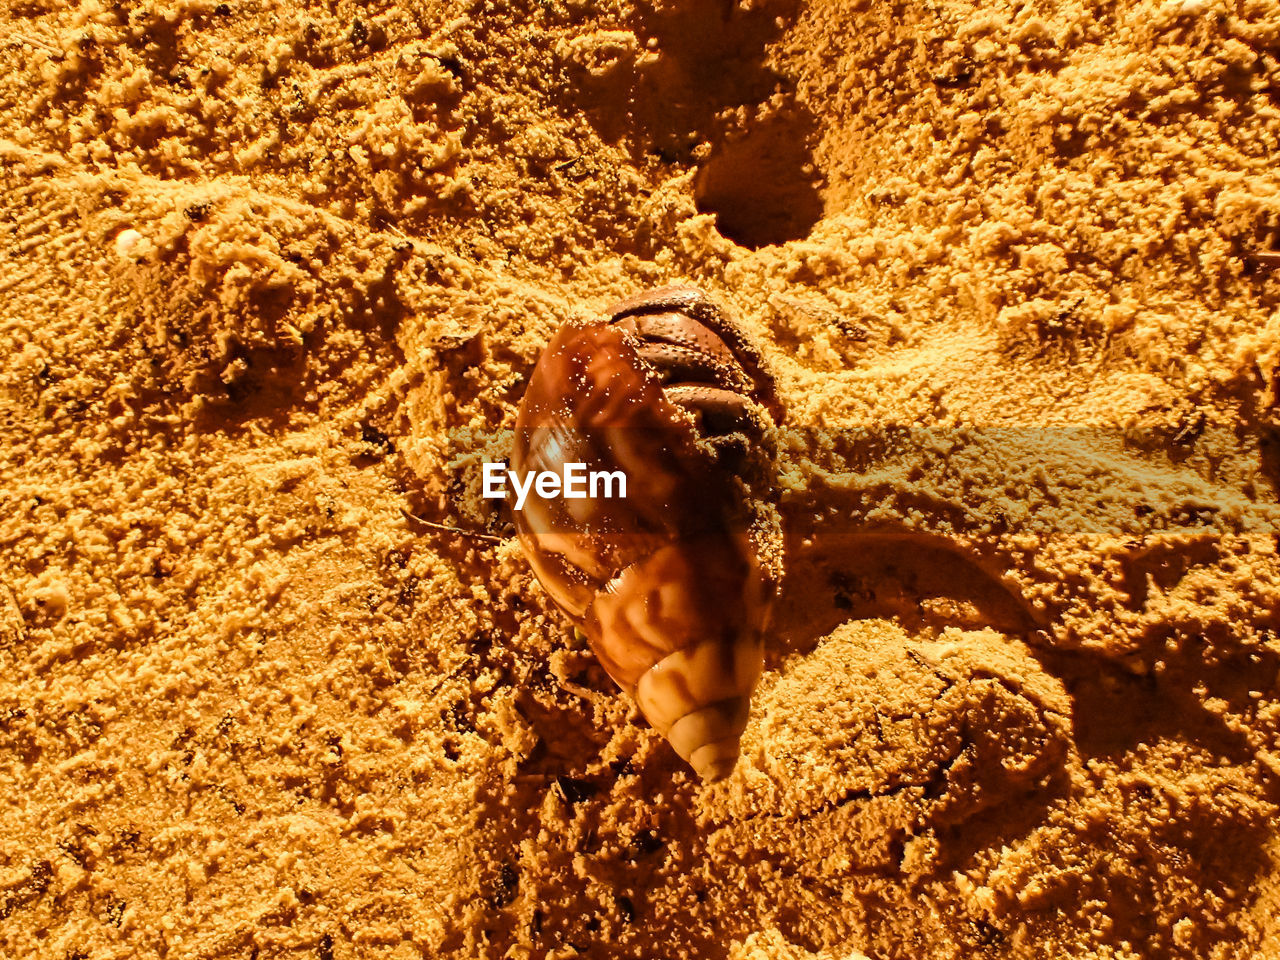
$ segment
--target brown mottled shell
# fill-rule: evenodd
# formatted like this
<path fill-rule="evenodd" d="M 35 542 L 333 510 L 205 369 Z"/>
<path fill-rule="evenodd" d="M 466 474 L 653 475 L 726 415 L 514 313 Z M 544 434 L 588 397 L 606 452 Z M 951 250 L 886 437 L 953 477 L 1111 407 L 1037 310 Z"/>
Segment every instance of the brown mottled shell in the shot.
<path fill-rule="evenodd" d="M 588 471 L 622 471 L 628 480 L 626 499 L 542 499 L 533 488 L 515 522 L 524 551 L 547 593 L 583 632 L 606 671 L 705 780 L 723 778 L 733 769 L 762 662 L 763 634 L 775 586 L 776 526 L 772 490 L 771 426 L 776 406 L 771 383 L 755 351 L 719 307 L 694 288 L 664 288 L 622 302 L 603 323 L 565 325 L 554 336 L 538 362 L 518 412 L 512 467 L 522 477 L 532 470 L 562 472 L 565 463 L 584 463 Z"/>

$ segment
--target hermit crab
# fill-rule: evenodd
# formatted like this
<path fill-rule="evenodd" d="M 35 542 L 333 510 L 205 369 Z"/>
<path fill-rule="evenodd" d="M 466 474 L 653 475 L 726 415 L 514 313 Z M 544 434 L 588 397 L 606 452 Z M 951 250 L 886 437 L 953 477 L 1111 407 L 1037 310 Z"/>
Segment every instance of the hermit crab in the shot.
<path fill-rule="evenodd" d="M 558 330 L 540 357 L 519 407 L 512 456 L 512 480 L 528 491 L 514 517 L 522 548 L 546 593 L 584 635 L 606 671 L 635 701 L 646 718 L 705 781 L 724 778 L 734 769 L 763 659 L 763 636 L 781 577 L 781 538 L 773 471 L 773 433 L 782 413 L 760 357 L 725 311 L 697 289 L 668 286 L 627 299 L 597 322 L 569 322 Z M 533 484 L 533 476 L 569 474 L 575 466 L 593 478 L 592 488 L 574 497 L 569 483 Z M 595 486 L 595 476 L 621 478 L 621 484 Z"/>

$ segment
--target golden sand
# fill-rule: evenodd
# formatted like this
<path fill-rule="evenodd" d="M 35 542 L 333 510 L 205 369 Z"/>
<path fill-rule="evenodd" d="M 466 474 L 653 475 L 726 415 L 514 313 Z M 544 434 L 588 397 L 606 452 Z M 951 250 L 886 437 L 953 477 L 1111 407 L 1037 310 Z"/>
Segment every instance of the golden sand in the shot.
<path fill-rule="evenodd" d="M 1280 957 L 1280 257 L 1280 5 L 1273 0 L 878 2 L 859 0 L 381 2 L 7 0 L 0 44 L 0 958 L 696 957 L 701 958 Z M 789 414 L 780 449 L 789 574 L 736 773 L 705 788 L 615 690 L 530 575 L 502 510 L 478 496 L 482 461 L 501 459 L 524 381 L 557 324 L 668 281 L 696 283 L 727 303 L 761 342 Z"/>

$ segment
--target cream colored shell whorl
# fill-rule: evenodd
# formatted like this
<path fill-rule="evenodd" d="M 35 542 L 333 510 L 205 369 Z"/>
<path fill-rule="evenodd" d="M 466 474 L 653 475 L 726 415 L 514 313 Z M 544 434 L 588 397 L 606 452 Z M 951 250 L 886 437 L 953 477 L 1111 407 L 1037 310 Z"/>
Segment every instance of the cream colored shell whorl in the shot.
<path fill-rule="evenodd" d="M 780 573 L 780 537 L 773 480 L 773 385 L 741 332 L 700 291 L 670 287 L 622 303 L 604 323 L 564 326 L 551 341 L 536 366 L 518 413 L 512 467 L 519 478 L 540 470 L 562 473 L 565 463 L 585 463 L 587 471 L 622 472 L 627 482 L 626 498 L 567 499 L 530 494 L 515 519 L 522 547 L 547 593 L 584 633 L 606 671 L 637 703 L 646 718 L 705 781 L 723 778 L 734 769 L 763 659 L 763 633 Z"/>

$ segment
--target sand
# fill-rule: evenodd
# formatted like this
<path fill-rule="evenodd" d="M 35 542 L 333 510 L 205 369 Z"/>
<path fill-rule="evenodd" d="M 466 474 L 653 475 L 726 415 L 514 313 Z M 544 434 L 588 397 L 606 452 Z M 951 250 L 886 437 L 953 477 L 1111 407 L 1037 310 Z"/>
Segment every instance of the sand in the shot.
<path fill-rule="evenodd" d="M 0 953 L 10 958 L 634 957 L 639 958 L 1280 957 L 1280 257 L 1280 6 L 1273 0 L 881 4 L 857 0 L 720 0 L 338 3 L 8 0 L 0 37 Z M 773 369 L 788 417 L 778 453 L 788 572 L 738 770 L 704 787 L 615 689 L 530 574 L 501 505 L 479 498 L 480 463 L 503 458 L 523 384 L 553 330 L 648 286 L 697 283 L 738 315 Z"/>

